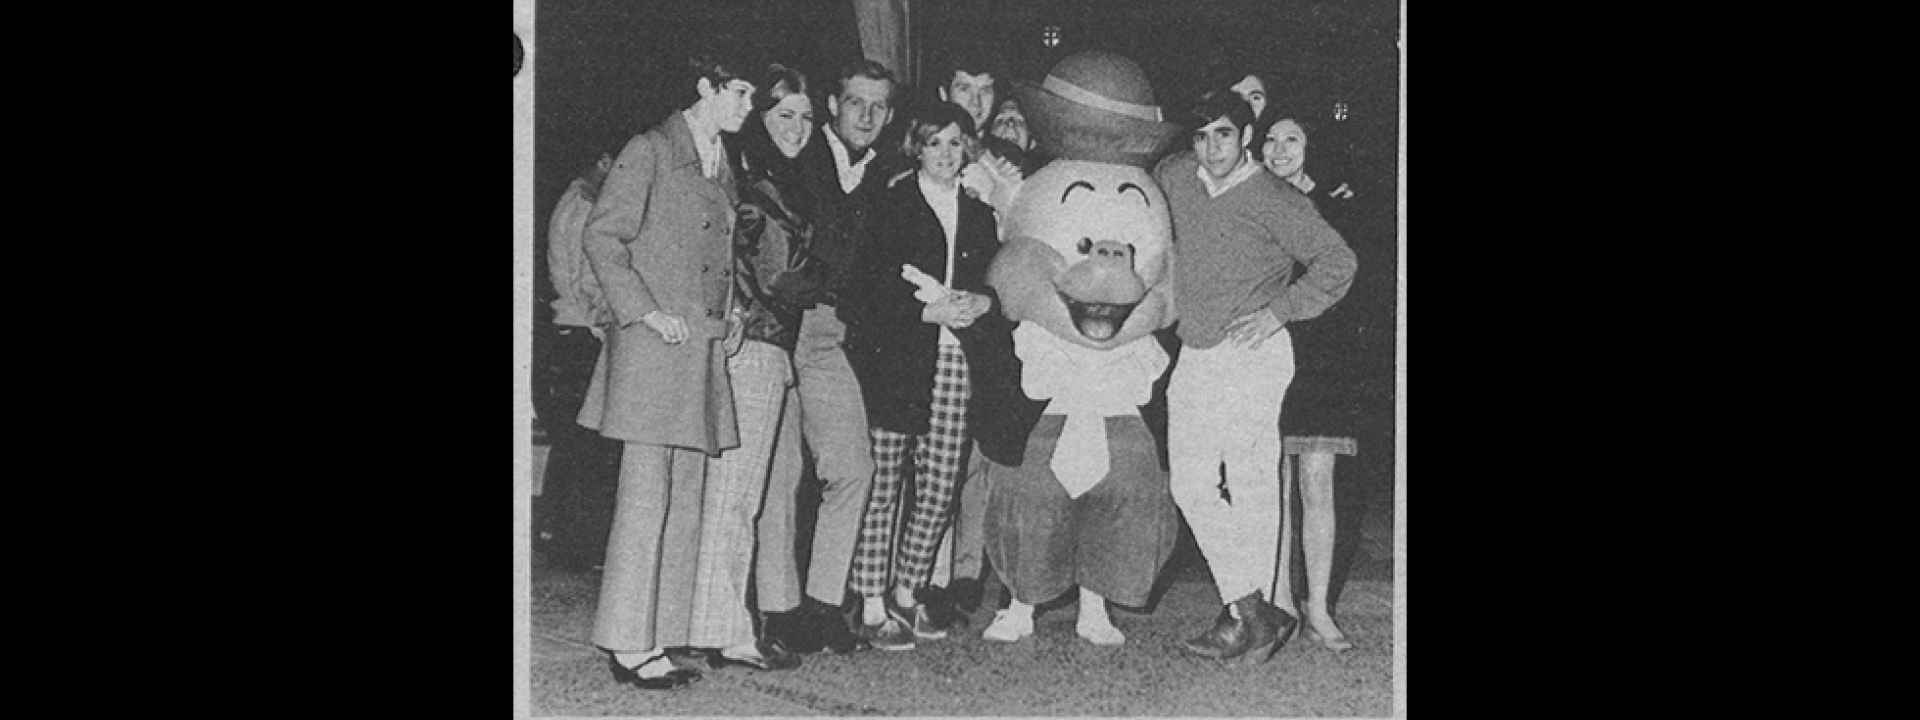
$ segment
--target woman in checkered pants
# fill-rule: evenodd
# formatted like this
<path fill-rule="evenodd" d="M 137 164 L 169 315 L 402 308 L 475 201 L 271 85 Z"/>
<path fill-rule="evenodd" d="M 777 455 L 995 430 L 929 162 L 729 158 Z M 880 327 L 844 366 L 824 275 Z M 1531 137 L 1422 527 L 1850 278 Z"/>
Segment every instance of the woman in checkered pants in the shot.
<path fill-rule="evenodd" d="M 878 197 L 849 293 L 843 294 L 840 312 L 848 327 L 846 348 L 866 401 L 876 468 L 872 492 L 857 541 L 850 586 L 863 598 L 862 621 L 865 636 L 877 647 L 896 650 L 914 648 L 915 638 L 930 640 L 946 636 L 914 598 L 914 591 L 927 583 L 939 544 L 950 523 L 967 447 L 966 407 L 971 394 L 968 359 L 995 335 L 1012 332 L 985 280 L 988 266 L 999 245 L 993 211 L 960 187 L 959 173 L 975 156 L 973 120 L 957 105 L 942 103 L 919 109 L 910 120 L 903 144 L 904 153 L 918 160 L 919 171 L 898 179 Z M 898 529 L 910 460 L 914 475 L 904 530 Z"/>

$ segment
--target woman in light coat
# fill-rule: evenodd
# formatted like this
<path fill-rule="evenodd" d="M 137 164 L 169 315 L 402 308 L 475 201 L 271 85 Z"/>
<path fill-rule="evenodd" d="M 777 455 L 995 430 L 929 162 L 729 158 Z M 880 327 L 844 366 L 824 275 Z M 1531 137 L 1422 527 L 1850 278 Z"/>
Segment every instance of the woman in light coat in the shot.
<path fill-rule="evenodd" d="M 610 652 L 614 678 L 643 689 L 674 689 L 697 679 L 696 671 L 675 669 L 664 648 L 689 644 L 707 458 L 739 444 L 724 349 L 731 299 L 735 189 L 719 134 L 737 131 L 751 109 L 752 84 L 727 63 L 695 57 L 685 86 L 698 97 L 657 127 L 631 140 L 619 155 L 589 219 L 584 240 L 587 256 L 615 318 L 579 418 L 580 424 L 624 443 L 615 508 L 593 634 L 594 643 Z"/>

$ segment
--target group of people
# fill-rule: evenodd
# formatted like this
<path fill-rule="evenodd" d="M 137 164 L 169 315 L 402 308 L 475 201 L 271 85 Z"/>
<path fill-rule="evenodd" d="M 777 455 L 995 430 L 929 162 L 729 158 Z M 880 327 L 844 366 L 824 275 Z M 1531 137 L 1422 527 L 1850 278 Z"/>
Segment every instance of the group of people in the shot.
<path fill-rule="evenodd" d="M 902 88 L 886 66 L 861 60 L 840 68 L 825 88 L 792 66 L 742 67 L 725 58 L 698 55 L 687 62 L 682 109 L 598 163 L 568 190 L 548 232 L 556 321 L 603 342 L 580 400 L 578 425 L 621 444 L 592 641 L 608 652 L 612 676 L 641 689 L 679 689 L 717 666 L 792 669 L 806 653 L 909 649 L 959 630 L 984 598 L 989 502 L 998 485 L 1030 477 L 1010 474 L 1046 404 L 1023 395 L 1013 333 L 986 275 L 1003 241 L 997 210 L 1009 183 L 1045 164 L 1019 103 L 997 91 L 998 72 L 984 56 L 954 58 L 932 97 L 906 111 L 898 148 L 880 146 Z M 1309 368 L 1305 339 L 1288 333 L 1342 299 L 1356 269 L 1355 256 L 1314 205 L 1347 189 L 1303 173 L 1309 119 L 1265 101 L 1265 80 L 1251 76 L 1202 98 L 1188 118 L 1192 150 L 1175 152 L 1153 169 L 1172 214 L 1180 352 L 1167 393 L 1170 484 L 1163 489 L 1187 520 L 1225 601 L 1219 620 L 1185 647 L 1208 657 L 1264 659 L 1301 625 L 1332 650 L 1351 646 L 1326 609 L 1332 454 L 1354 451 L 1341 429 L 1314 428 L 1303 476 L 1310 582 L 1303 613 L 1277 564 L 1281 511 L 1282 403 L 1290 436 Z M 1030 634 L 1036 598 L 1013 595 L 982 635 L 1010 643 Z M 1082 588 L 1078 634 L 1097 644 L 1123 643 L 1101 597 Z M 817 489 L 820 504 L 810 533 L 797 526 L 801 503 Z"/>

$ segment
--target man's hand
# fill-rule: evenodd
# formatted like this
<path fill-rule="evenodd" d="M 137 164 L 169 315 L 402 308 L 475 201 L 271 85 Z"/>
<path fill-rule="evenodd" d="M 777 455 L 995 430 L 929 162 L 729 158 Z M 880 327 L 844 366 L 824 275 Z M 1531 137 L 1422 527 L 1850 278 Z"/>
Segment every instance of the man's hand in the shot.
<path fill-rule="evenodd" d="M 642 317 L 641 321 L 661 336 L 662 341 L 670 345 L 677 345 L 685 341 L 689 335 L 685 322 L 680 316 L 665 313 L 656 309 Z"/>
<path fill-rule="evenodd" d="M 1229 324 L 1226 329 L 1227 341 L 1249 350 L 1255 350 L 1269 338 L 1285 326 L 1269 308 L 1264 308 L 1253 313 L 1240 317 Z"/>

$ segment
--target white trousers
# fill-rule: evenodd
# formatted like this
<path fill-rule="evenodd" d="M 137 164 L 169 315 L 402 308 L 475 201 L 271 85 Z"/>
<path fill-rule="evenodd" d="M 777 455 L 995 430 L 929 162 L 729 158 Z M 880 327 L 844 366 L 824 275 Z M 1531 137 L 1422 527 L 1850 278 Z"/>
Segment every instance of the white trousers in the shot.
<path fill-rule="evenodd" d="M 1265 591 L 1273 585 L 1282 517 L 1279 475 L 1282 452 L 1279 411 L 1295 371 L 1290 335 L 1284 328 L 1252 351 L 1225 342 L 1207 349 L 1182 348 L 1168 388 L 1170 489 L 1210 568 L 1222 602 L 1229 603 L 1257 590 Z"/>

